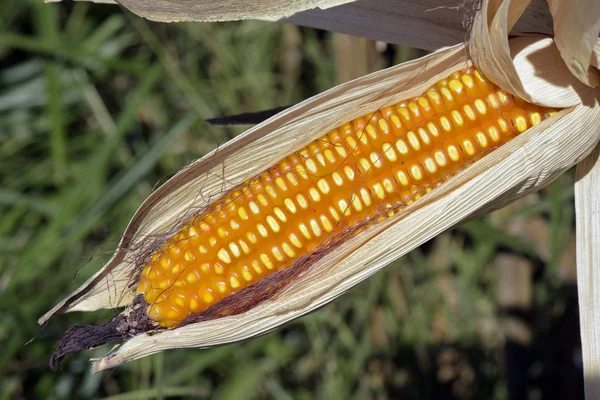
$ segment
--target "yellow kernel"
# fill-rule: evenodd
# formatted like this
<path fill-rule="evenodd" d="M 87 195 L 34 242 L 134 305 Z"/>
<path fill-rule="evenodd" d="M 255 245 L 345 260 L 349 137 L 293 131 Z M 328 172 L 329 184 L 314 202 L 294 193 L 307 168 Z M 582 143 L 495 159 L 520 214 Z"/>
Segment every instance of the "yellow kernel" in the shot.
<path fill-rule="evenodd" d="M 291 184 L 295 186 L 298 184 L 298 181 L 296 177 L 292 172 L 288 172 L 286 175 L 286 177 Z"/>
<path fill-rule="evenodd" d="M 312 231 L 316 237 L 320 237 L 322 233 L 321 228 L 318 223 L 315 219 L 311 219 L 310 222 L 309 221 Z"/>
<path fill-rule="evenodd" d="M 344 172 L 347 177 L 350 181 L 353 181 L 355 176 L 355 173 L 353 169 L 349 166 L 345 166 L 344 168 Z"/>
<path fill-rule="evenodd" d="M 289 236 L 290 241 L 294 246 L 298 248 L 302 248 L 302 243 L 296 234 L 292 233 Z"/>
<path fill-rule="evenodd" d="M 308 202 L 305 197 L 301 194 L 298 194 L 296 198 L 298 203 L 299 204 L 301 208 L 305 209 L 308 208 Z"/>
<path fill-rule="evenodd" d="M 355 210 L 358 212 L 362 211 L 363 206 L 358 197 L 359 196 L 353 195 L 352 196 L 352 204 Z"/>
<path fill-rule="evenodd" d="M 428 131 L 433 137 L 438 138 L 441 134 L 437 126 L 433 122 L 429 122 L 427 125 L 427 129 Z"/>
<path fill-rule="evenodd" d="M 332 178 L 334 182 L 337 186 L 342 186 L 344 182 L 342 176 L 336 171 L 332 173 Z"/>
<path fill-rule="evenodd" d="M 346 216 L 349 216 L 351 213 L 349 205 L 347 201 L 343 199 L 342 199 L 338 201 L 338 207 L 341 213 Z"/>
<path fill-rule="evenodd" d="M 253 277 L 250 271 L 249 271 L 248 267 L 244 267 L 244 268 L 242 271 L 242 277 L 248 282 L 252 281 Z"/>
<path fill-rule="evenodd" d="M 248 239 L 252 244 L 256 244 L 257 243 L 257 239 L 256 235 L 252 232 L 247 232 L 246 236 Z M 258 225 L 257 226 L 258 228 Z"/>
<path fill-rule="evenodd" d="M 325 179 L 319 179 L 317 183 L 317 185 L 320 191 L 324 194 L 325 194 L 329 193 L 330 189 L 330 187 L 328 183 Z"/>
<path fill-rule="evenodd" d="M 433 174 L 437 172 L 438 168 L 437 164 L 435 162 L 432 157 L 426 157 L 423 163 L 426 170 L 431 174 Z"/>
<path fill-rule="evenodd" d="M 452 130 L 452 124 L 448 118 L 444 116 L 440 117 L 439 121 L 442 128 L 446 133 L 450 133 Z"/>
<path fill-rule="evenodd" d="M 428 133 L 425 129 L 421 127 L 417 131 L 419 135 L 420 140 L 423 145 L 423 146 L 427 147 L 431 145 L 431 139 Z"/>
<path fill-rule="evenodd" d="M 460 145 L 464 152 L 470 156 L 471 156 L 475 155 L 476 151 L 474 145 L 474 144 L 470 138 L 466 138 L 462 140 L 461 139 Z"/>
<path fill-rule="evenodd" d="M 231 258 L 229 254 L 225 248 L 222 248 L 218 251 L 217 256 L 219 259 L 227 264 L 229 264 L 232 262 Z"/>
<path fill-rule="evenodd" d="M 311 187 L 308 191 L 308 193 L 312 200 L 316 202 L 320 201 L 320 197 L 321 198 L 319 193 L 315 188 Z"/>
<path fill-rule="evenodd" d="M 379 168 L 383 167 L 383 165 L 382 156 L 376 152 L 372 152 L 370 155 L 370 159 L 372 164 L 376 167 Z"/>
<path fill-rule="evenodd" d="M 187 276 L 186 280 L 191 284 L 192 284 L 200 279 L 200 276 L 198 272 L 196 271 L 191 271 Z"/>
<path fill-rule="evenodd" d="M 382 118 L 378 120 L 378 124 L 381 131 L 386 132 L 388 132 L 390 129 L 388 124 L 386 120 Z"/>
<path fill-rule="evenodd" d="M 276 199 L 278 197 L 276 189 L 271 185 L 266 185 L 265 187 L 265 191 L 272 199 Z"/>
<path fill-rule="evenodd" d="M 341 145 L 337 145 L 336 144 L 335 149 L 339 156 L 343 158 L 347 157 L 347 153 L 345 147 Z"/>
<path fill-rule="evenodd" d="M 216 281 L 216 287 L 219 292 L 223 294 L 228 290 L 227 287 L 226 283 L 222 281 L 218 281 L 217 283 Z"/>
<path fill-rule="evenodd" d="M 387 193 L 394 193 L 394 186 L 391 180 L 386 178 L 387 179 L 383 179 L 382 184 L 384 188 Z"/>
<path fill-rule="evenodd" d="M 404 140 L 400 139 L 398 139 L 395 144 L 397 149 L 402 156 L 406 156 L 408 154 L 409 150 L 409 148 L 407 144 Z"/>
<path fill-rule="evenodd" d="M 243 207 L 239 207 L 237 211 L 239 217 L 243 220 L 248 220 L 249 217 L 246 211 Z"/>
<path fill-rule="evenodd" d="M 285 257 L 283 255 L 281 251 L 278 247 L 273 247 L 272 250 L 273 255 L 277 261 L 283 261 Z"/>
<path fill-rule="evenodd" d="M 451 113 L 451 116 L 454 123 L 458 128 L 464 127 L 465 124 L 462 116 L 461 113 L 455 110 L 454 109 Z"/>
<path fill-rule="evenodd" d="M 475 139 L 481 148 L 487 148 L 489 145 L 487 136 L 482 132 L 480 131 L 476 133 L 475 138 Z"/>
<path fill-rule="evenodd" d="M 367 133 L 374 141 L 377 137 L 377 131 L 373 125 L 369 124 L 368 124 L 366 128 Z"/>
<path fill-rule="evenodd" d="M 240 238 L 239 242 L 243 252 L 245 253 L 243 254 L 250 254 L 250 247 L 248 247 L 248 244 L 241 239 Z"/>
<path fill-rule="evenodd" d="M 236 289 L 240 287 L 241 286 L 240 282 L 235 276 L 231 276 L 229 280 L 230 281 L 230 285 L 232 289 Z"/>
<path fill-rule="evenodd" d="M 333 230 L 333 226 L 329 220 L 325 215 L 321 215 L 320 218 L 321 224 L 323 227 L 327 232 L 331 232 Z"/>
<path fill-rule="evenodd" d="M 418 164 L 413 164 L 410 168 L 410 174 L 412 178 L 416 181 L 420 181 L 423 177 L 423 171 L 422 167 Z"/>
<path fill-rule="evenodd" d="M 310 232 L 304 223 L 302 223 L 298 225 L 298 229 L 299 228 L 301 234 L 307 239 L 311 239 L 312 236 L 311 236 Z"/>
<path fill-rule="evenodd" d="M 361 158 L 359 161 L 359 165 L 364 174 L 369 172 L 371 168 L 371 164 L 369 162 L 366 158 Z"/>
<path fill-rule="evenodd" d="M 214 301 L 214 297 L 211 292 L 210 293 L 207 289 L 203 294 L 202 297 L 203 301 L 208 304 L 212 303 Z"/>
<path fill-rule="evenodd" d="M 278 219 L 282 222 L 286 222 L 287 220 L 286 214 L 279 207 L 275 207 L 274 209 L 274 213 Z"/>
<path fill-rule="evenodd" d="M 421 147 L 421 145 L 416 135 L 413 131 L 411 131 L 407 133 L 407 138 L 411 147 L 416 151 L 420 151 Z"/>
<path fill-rule="evenodd" d="M 460 152 L 457 146 L 455 145 L 450 145 L 449 147 L 448 145 L 447 151 L 448 155 L 452 161 L 456 162 L 457 161 L 460 159 Z"/>
<path fill-rule="evenodd" d="M 371 201 L 370 194 L 368 190 L 364 188 L 361 188 L 359 192 L 361 197 L 362 201 L 367 207 L 371 205 L 372 202 Z"/>
<path fill-rule="evenodd" d="M 473 109 L 469 104 L 463 106 L 463 110 L 465 115 L 469 120 L 474 121 L 475 121 L 477 117 Z"/>
<path fill-rule="evenodd" d="M 390 162 L 394 162 L 397 160 L 397 156 L 395 151 L 394 150 L 392 145 L 388 143 L 384 143 L 382 146 L 383 151 L 385 156 Z"/>
<path fill-rule="evenodd" d="M 385 198 L 385 192 L 381 183 L 376 183 L 376 184 L 372 186 L 373 190 L 378 198 L 382 200 Z"/>
<path fill-rule="evenodd" d="M 258 261 L 257 260 L 253 260 L 251 264 L 253 269 L 256 273 L 260 275 L 264 273 L 264 272 L 261 267 Z"/>
<path fill-rule="evenodd" d="M 264 206 L 267 206 L 269 204 L 266 198 L 263 194 L 258 194 L 257 197 L 258 201 Z"/>
<path fill-rule="evenodd" d="M 333 153 L 330 149 L 326 149 L 324 152 L 324 155 L 328 162 L 331 163 L 335 162 L 336 159 Z"/>
<path fill-rule="evenodd" d="M 217 231 L 219 236 L 219 237 L 224 238 L 228 235 L 228 233 L 226 229 L 222 227 L 219 227 Z"/>
<path fill-rule="evenodd" d="M 291 212 L 292 214 L 296 214 L 297 210 L 297 209 L 294 203 L 290 198 L 287 198 L 284 200 L 284 204 L 290 213 Z"/>
<path fill-rule="evenodd" d="M 295 256 L 296 254 L 289 244 L 288 244 L 284 242 L 281 247 L 286 255 L 291 258 Z"/>
<path fill-rule="evenodd" d="M 277 222 L 275 218 L 270 215 L 268 216 L 267 216 L 266 220 L 268 224 L 273 231 L 274 233 L 278 233 L 280 229 L 279 223 Z"/>
<path fill-rule="evenodd" d="M 531 121 L 532 126 L 535 126 L 542 122 L 542 115 L 538 112 L 531 112 L 529 115 L 530 123 Z"/>
<path fill-rule="evenodd" d="M 338 213 L 334 207 L 329 207 L 329 211 L 332 217 L 337 223 L 340 219 L 340 217 Z"/>
<path fill-rule="evenodd" d="M 399 169 L 395 172 L 395 176 L 397 181 L 401 186 L 407 187 L 411 184 L 410 179 L 408 173 L 403 169 Z"/>
<path fill-rule="evenodd" d="M 474 105 L 477 111 L 480 115 L 485 115 L 487 112 L 487 108 L 484 101 L 480 99 L 476 99 L 478 100 L 475 100 Z"/>
<path fill-rule="evenodd" d="M 357 147 L 358 145 L 355 139 L 351 136 L 347 136 L 346 139 L 346 141 L 350 149 L 350 150 L 354 151 Z"/>
<path fill-rule="evenodd" d="M 305 163 L 306 167 L 311 173 L 315 174 L 318 170 L 316 163 L 311 159 L 309 159 L 311 158 L 307 159 Z"/>
<path fill-rule="evenodd" d="M 447 165 L 448 162 L 445 154 L 443 151 L 437 150 L 439 151 L 434 152 L 434 158 L 439 167 L 443 167 Z"/>
<path fill-rule="evenodd" d="M 296 170 L 298 174 L 299 174 L 302 179 L 306 179 L 308 176 L 308 172 L 307 174 L 305 167 L 299 164 L 296 166 Z"/>
<path fill-rule="evenodd" d="M 259 214 L 260 212 L 260 210 L 258 206 L 254 201 L 250 201 L 248 205 L 250 209 L 253 214 Z"/>
<path fill-rule="evenodd" d="M 258 222 L 257 227 L 258 232 L 263 238 L 267 238 L 268 236 L 268 232 L 266 228 L 263 224 L 259 223 Z"/>
<path fill-rule="evenodd" d="M 270 270 L 271 268 L 272 270 L 274 266 L 267 254 L 263 253 L 260 256 L 260 258 L 265 267 Z"/>
<path fill-rule="evenodd" d="M 241 255 L 241 253 L 240 249 L 236 243 L 232 242 L 229 245 L 230 250 L 234 257 L 240 257 Z"/>
<path fill-rule="evenodd" d="M 237 230 L 240 228 L 240 224 L 234 219 L 233 218 L 230 222 L 230 225 L 232 229 Z"/>
<path fill-rule="evenodd" d="M 287 184 L 286 186 L 284 179 L 280 177 L 277 177 L 275 180 L 276 185 L 282 190 L 287 190 Z"/>

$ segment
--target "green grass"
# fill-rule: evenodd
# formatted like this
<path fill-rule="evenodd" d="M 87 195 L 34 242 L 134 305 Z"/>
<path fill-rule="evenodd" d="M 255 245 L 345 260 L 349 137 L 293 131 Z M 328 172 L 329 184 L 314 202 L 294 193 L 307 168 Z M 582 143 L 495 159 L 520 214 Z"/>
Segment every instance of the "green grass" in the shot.
<path fill-rule="evenodd" d="M 107 347 L 69 357 L 58 372 L 50 372 L 46 364 L 61 333 L 73 323 L 100 323 L 111 317 L 112 311 L 61 316 L 42 328 L 35 322 L 48 309 L 106 263 L 130 217 L 153 188 L 187 164 L 242 130 L 207 126 L 203 119 L 233 113 L 249 112 L 294 103 L 335 85 L 334 48 L 329 35 L 302 28 L 300 44 L 290 38 L 289 27 L 267 22 L 156 24 L 139 18 L 118 7 L 80 3 L 44 4 L 37 0 L 3 0 L 0 9 L 0 301 L 0 399 L 24 398 L 85 399 L 106 397 L 113 399 L 188 398 L 242 399 L 356 399 L 429 398 L 444 393 L 464 393 L 457 398 L 504 398 L 506 394 L 502 353 L 502 316 L 496 303 L 495 258 L 499 250 L 513 252 L 543 265 L 534 282 L 534 309 L 542 311 L 531 326 L 535 337 L 543 338 L 549 324 L 558 317 L 550 311 L 567 286 L 558 277 L 569 236 L 573 234 L 572 175 L 568 175 L 548 188 L 540 200 L 504 213 L 502 225 L 493 217 L 471 222 L 441 236 L 393 264 L 328 307 L 259 339 L 210 350 L 176 350 L 139 360 L 102 374 L 90 375 L 87 359 L 105 354 Z M 511 219 L 544 219 L 548 240 L 539 245 L 505 229 Z M 439 379 L 440 359 L 451 350 L 459 354 L 455 368 L 467 392 L 457 391 Z M 289 63 L 291 53 L 301 54 L 296 64 Z"/>

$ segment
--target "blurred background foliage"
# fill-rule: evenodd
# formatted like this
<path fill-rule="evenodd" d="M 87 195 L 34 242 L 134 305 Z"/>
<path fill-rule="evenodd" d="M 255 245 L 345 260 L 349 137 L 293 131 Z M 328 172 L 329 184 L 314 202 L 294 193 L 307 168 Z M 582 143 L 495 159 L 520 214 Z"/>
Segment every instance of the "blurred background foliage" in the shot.
<path fill-rule="evenodd" d="M 111 318 L 111 311 L 62 316 L 39 328 L 36 319 L 107 261 L 128 221 L 145 197 L 177 170 L 243 130 L 205 125 L 204 118 L 255 111 L 294 103 L 367 72 L 422 55 L 421 51 L 288 25 L 263 22 L 157 24 L 141 19 L 117 6 L 80 3 L 43 4 L 40 0 L 1 0 L 0 9 L 0 398 L 87 399 L 213 398 L 218 399 L 422 399 L 579 398 L 581 371 L 575 286 L 572 173 L 567 174 L 546 189 L 484 219 L 468 222 L 422 246 L 325 308 L 259 339 L 210 350 L 175 350 L 143 359 L 104 373 L 91 375 L 87 359 L 105 354 L 107 347 L 68 357 L 60 372 L 51 372 L 46 366 L 56 340 L 74 322 L 99 324 Z"/>

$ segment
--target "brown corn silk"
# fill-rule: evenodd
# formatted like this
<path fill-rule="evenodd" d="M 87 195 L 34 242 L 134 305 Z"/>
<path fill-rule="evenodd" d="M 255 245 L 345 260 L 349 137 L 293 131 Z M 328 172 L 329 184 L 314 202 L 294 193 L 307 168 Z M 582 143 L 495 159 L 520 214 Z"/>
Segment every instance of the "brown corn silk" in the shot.
<path fill-rule="evenodd" d="M 264 300 L 262 295 L 287 282 L 277 282 L 279 275 L 283 281 L 293 275 L 281 272 L 298 268 L 316 254 L 337 243 L 336 239 L 353 235 L 370 224 L 386 219 L 502 144 L 553 114 L 555 109 L 539 107 L 516 98 L 489 82 L 475 68 L 457 72 L 435 84 L 419 97 L 406 100 L 353 120 L 331 131 L 284 158 L 260 174 L 229 191 L 205 210 L 191 219 L 178 233 L 168 239 L 144 267 L 137 290 L 148 305 L 146 311 L 149 318 L 168 328 L 177 326 L 190 318 L 210 319 L 211 311 L 225 303 L 234 304 L 238 298 L 247 303 L 240 310 L 251 308 L 253 299 L 246 295 L 254 288 L 255 301 Z"/>

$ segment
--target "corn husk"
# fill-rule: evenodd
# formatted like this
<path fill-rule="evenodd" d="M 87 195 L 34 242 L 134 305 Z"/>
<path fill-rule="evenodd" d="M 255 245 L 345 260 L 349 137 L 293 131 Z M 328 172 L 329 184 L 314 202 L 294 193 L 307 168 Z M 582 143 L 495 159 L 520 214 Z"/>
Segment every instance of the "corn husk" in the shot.
<path fill-rule="evenodd" d="M 600 349 L 600 338 L 598 334 L 598 328 L 600 324 L 600 297 L 597 292 L 600 285 L 600 202 L 598 194 L 600 187 L 600 145 L 582 162 L 577 167 L 577 181 L 575 185 L 576 229 L 578 290 L 580 309 L 580 326 L 582 345 L 582 356 L 584 364 L 586 399 L 595 399 L 600 398 L 600 383 L 597 378 L 600 374 L 600 365 L 599 361 Z"/>
<path fill-rule="evenodd" d="M 324 9 L 350 2 L 355 0 L 263 0 L 259 1 L 219 0 L 155 0 L 151 1 L 145 0 L 118 0 L 117 2 L 136 14 L 154 21 L 165 22 L 194 21 L 224 21 L 248 19 L 256 19 L 277 20 L 305 10 L 317 8 Z"/>
<path fill-rule="evenodd" d="M 467 36 L 467 31 L 463 25 L 463 19 L 466 11 L 473 11 L 460 7 L 461 1 L 435 0 L 370 0 L 318 3 L 316 8 L 307 8 L 302 12 L 302 2 L 276 0 L 272 1 L 261 1 L 262 10 L 257 8 L 249 15 L 249 5 L 257 6 L 258 2 L 254 0 L 236 0 L 236 9 L 224 7 L 215 8 L 209 13 L 202 2 L 195 2 L 195 8 L 177 6 L 166 12 L 150 2 L 141 0 L 130 0 L 120 2 L 140 16 L 161 21 L 190 20 L 197 21 L 232 20 L 254 18 L 266 20 L 275 20 L 358 36 L 381 41 L 415 47 L 432 51 L 463 42 Z M 533 0 L 514 28 L 521 32 L 529 32 L 552 33 L 552 19 L 545 0 Z M 278 14 L 271 12 L 269 6 L 278 4 L 286 7 L 295 6 Z M 116 4 L 114 0 L 85 0 L 89 1 Z M 172 0 L 164 3 L 179 4 L 189 2 Z M 209 2 L 209 6 L 220 3 L 214 0 Z M 48 2 L 58 2 L 62 0 L 44 0 Z"/>
<path fill-rule="evenodd" d="M 94 371 L 115 367 L 122 363 L 170 348 L 213 347 L 262 335 L 291 320 L 318 309 L 415 247 L 466 219 L 481 215 L 542 187 L 587 156 L 600 140 L 600 116 L 599 93 L 579 81 L 563 62 L 553 40 L 544 36 L 530 36 L 507 40 L 507 31 L 525 7 L 501 1 L 493 10 L 484 0 L 482 11 L 475 20 L 470 52 L 486 76 L 507 90 L 543 105 L 560 105 L 567 108 L 506 144 L 386 221 L 375 225 L 344 243 L 311 266 L 308 272 L 286 287 L 274 297 L 241 314 L 193 324 L 151 335 L 143 334 L 132 338 L 106 356 L 94 362 Z M 369 75 L 332 89 L 293 107 L 248 131 L 180 172 L 147 199 L 132 219 L 114 256 L 104 268 L 40 319 L 41 324 L 56 313 L 126 306 L 132 301 L 135 288 L 130 278 L 137 265 L 133 261 L 145 236 L 169 232 L 175 220 L 192 207 L 202 207 L 224 191 L 257 174 L 287 154 L 302 147 L 328 130 L 353 118 L 419 94 L 436 81 L 470 65 L 466 45 L 461 44 L 432 54 L 424 58 Z"/>

